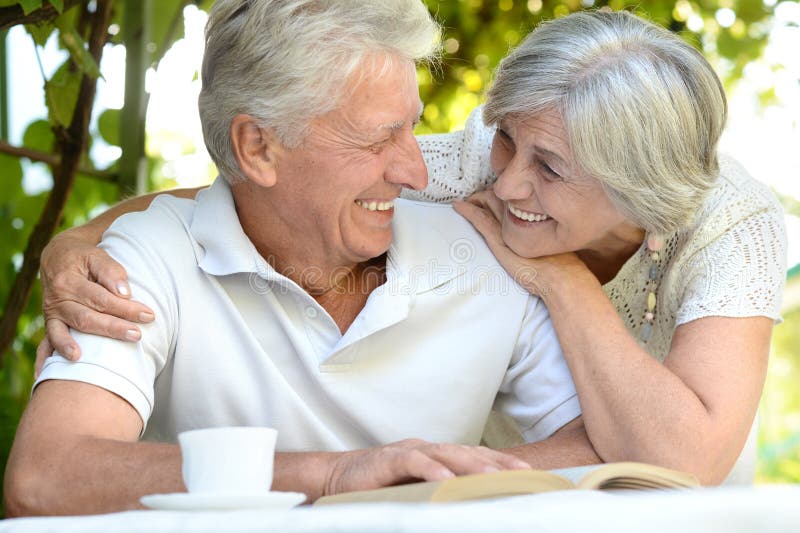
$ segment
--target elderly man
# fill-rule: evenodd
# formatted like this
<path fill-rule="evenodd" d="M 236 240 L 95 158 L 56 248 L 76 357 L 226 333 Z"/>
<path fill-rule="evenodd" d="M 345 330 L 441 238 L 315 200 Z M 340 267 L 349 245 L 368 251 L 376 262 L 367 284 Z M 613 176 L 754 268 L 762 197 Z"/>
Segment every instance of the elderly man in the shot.
<path fill-rule="evenodd" d="M 500 469 L 563 465 L 597 460 L 583 432 L 578 400 L 545 308 L 504 274 L 478 235 L 449 207 L 396 200 L 402 188 L 424 189 L 428 176 L 412 131 L 421 111 L 414 64 L 434 54 L 440 31 L 420 1 L 219 0 L 209 16 L 199 106 L 206 144 L 222 175 L 194 201 L 166 196 L 157 198 L 146 211 L 119 218 L 105 234 L 101 246 L 128 270 L 134 295 L 155 312 L 156 320 L 143 327 L 141 342 L 131 343 L 75 332 L 83 356 L 76 363 L 56 355 L 47 361 L 19 429 L 6 475 L 6 510 L 11 514 L 91 513 L 135 508 L 141 495 L 182 491 L 180 451 L 174 443 L 179 431 L 207 426 L 264 425 L 279 429 L 274 489 L 304 491 L 311 501 L 323 494 L 383 486 L 415 478 L 430 480 Z M 512 417 L 529 443 L 504 453 L 477 446 L 492 407 Z"/>

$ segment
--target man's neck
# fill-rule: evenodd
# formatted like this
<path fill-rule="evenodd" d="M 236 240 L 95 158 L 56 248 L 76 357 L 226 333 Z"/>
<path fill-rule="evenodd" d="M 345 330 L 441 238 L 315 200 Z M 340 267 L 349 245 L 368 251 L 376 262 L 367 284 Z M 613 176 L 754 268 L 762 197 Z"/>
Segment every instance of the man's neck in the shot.
<path fill-rule="evenodd" d="M 370 293 L 385 282 L 386 254 L 361 262 L 337 260 L 325 251 L 324 242 L 316 242 L 318 235 L 303 235 L 302 239 L 297 238 L 296 233 L 282 221 L 271 217 L 268 200 L 257 197 L 247 184 L 232 187 L 238 217 L 244 231 L 262 257 L 280 274 L 292 280 L 317 301 L 331 316 L 344 333 L 363 307 Z"/>

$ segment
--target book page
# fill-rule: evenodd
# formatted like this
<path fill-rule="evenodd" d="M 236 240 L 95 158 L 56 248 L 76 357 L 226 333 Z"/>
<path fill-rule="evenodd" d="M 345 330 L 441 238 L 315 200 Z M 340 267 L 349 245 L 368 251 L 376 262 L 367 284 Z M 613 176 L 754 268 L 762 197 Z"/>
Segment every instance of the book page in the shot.
<path fill-rule="evenodd" d="M 597 464 L 595 465 L 587 465 L 553 470 L 549 471 L 554 474 L 565 478 L 571 481 L 576 486 L 578 486 L 579 482 L 589 473 L 607 465 L 603 464 Z"/>
<path fill-rule="evenodd" d="M 570 479 L 578 488 L 591 489 L 642 489 L 692 487 L 700 485 L 693 476 L 683 472 L 648 464 L 632 462 L 618 462 L 556 470 L 552 472 Z"/>

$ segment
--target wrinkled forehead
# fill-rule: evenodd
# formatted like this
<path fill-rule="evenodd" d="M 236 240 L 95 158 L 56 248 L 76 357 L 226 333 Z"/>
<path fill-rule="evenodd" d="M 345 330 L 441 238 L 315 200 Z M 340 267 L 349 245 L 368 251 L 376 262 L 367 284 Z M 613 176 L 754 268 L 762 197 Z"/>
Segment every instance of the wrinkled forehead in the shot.
<path fill-rule="evenodd" d="M 569 132 L 563 116 L 559 110 L 552 108 L 548 108 L 543 110 L 531 113 L 515 113 L 506 115 L 500 119 L 499 125 L 502 127 L 516 130 L 523 136 L 531 136 L 545 140 L 549 143 L 562 144 L 569 148 L 570 144 Z"/>
<path fill-rule="evenodd" d="M 359 130 L 368 131 L 395 130 L 418 120 L 422 112 L 423 104 L 420 99 L 414 62 L 400 58 L 383 56 L 369 59 L 360 66 L 348 82 L 348 87 L 341 99 L 336 111 L 345 116 L 351 125 Z"/>

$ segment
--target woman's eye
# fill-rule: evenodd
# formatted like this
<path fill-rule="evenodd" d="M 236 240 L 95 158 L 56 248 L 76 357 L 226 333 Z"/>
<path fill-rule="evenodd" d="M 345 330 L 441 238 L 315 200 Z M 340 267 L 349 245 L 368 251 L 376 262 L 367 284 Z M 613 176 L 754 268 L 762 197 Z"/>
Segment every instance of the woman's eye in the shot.
<path fill-rule="evenodd" d="M 561 180 L 563 177 L 553 170 L 545 161 L 539 160 L 538 164 L 540 168 L 544 173 L 546 177 L 552 180 Z"/>
<path fill-rule="evenodd" d="M 502 128 L 498 128 L 497 131 L 498 136 L 499 135 L 500 139 L 504 141 L 505 142 L 512 143 L 513 145 L 513 141 L 508 133 L 504 130 Z"/>

